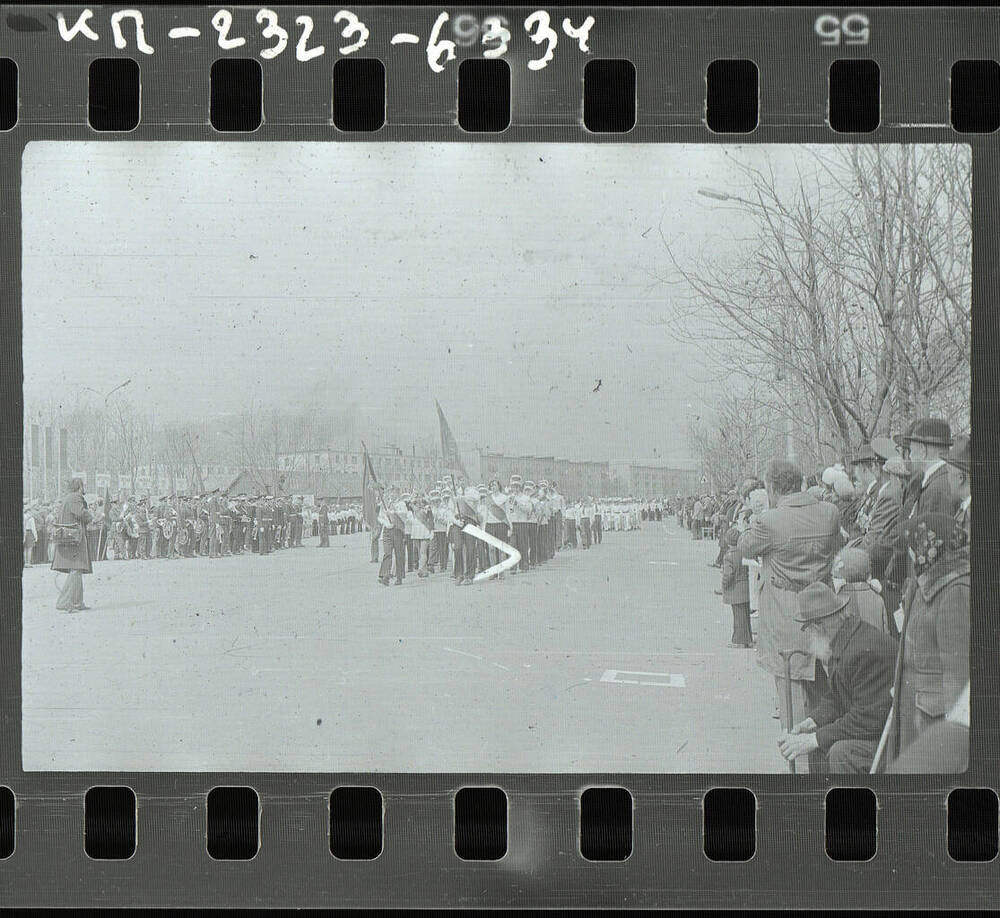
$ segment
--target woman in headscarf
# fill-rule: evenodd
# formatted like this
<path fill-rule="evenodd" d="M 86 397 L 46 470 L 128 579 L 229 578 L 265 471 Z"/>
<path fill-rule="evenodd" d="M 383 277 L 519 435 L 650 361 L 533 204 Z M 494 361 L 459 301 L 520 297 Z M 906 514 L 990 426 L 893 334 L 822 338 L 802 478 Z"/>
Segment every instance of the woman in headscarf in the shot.
<path fill-rule="evenodd" d="M 55 548 L 51 569 L 67 575 L 55 608 L 62 611 L 73 612 L 89 609 L 84 603 L 82 575 L 93 573 L 87 537 L 87 524 L 93 519 L 83 495 L 83 481 L 79 478 L 72 478 L 68 484 L 68 492 L 62 500 L 54 528 Z"/>
<path fill-rule="evenodd" d="M 970 568 L 967 537 L 961 526 L 948 514 L 933 512 L 914 516 L 904 527 L 904 536 L 913 571 L 903 596 L 904 616 L 896 669 L 892 720 L 887 750 L 890 764 L 930 727 L 940 723 L 957 702 L 969 679 L 970 627 Z"/>

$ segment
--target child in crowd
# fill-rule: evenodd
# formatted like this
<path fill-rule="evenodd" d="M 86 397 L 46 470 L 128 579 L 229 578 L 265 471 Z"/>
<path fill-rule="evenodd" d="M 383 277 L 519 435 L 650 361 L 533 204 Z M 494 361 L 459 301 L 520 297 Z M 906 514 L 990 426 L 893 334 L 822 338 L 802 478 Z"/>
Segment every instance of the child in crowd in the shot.
<path fill-rule="evenodd" d="M 732 638 L 728 646 L 734 648 L 749 648 L 754 646 L 751 633 L 748 568 L 742 563 L 742 557 L 737 548 L 740 533 L 738 528 L 732 527 L 725 535 L 727 549 L 722 561 L 722 586 L 723 602 L 731 606 L 733 618 Z"/>
<path fill-rule="evenodd" d="M 844 547 L 835 557 L 832 568 L 832 574 L 834 589 L 839 594 L 847 594 L 850 599 L 847 609 L 853 614 L 885 633 L 896 636 L 895 626 L 887 612 L 881 593 L 881 583 L 871 575 L 871 561 L 868 552 L 863 549 L 854 547 Z"/>

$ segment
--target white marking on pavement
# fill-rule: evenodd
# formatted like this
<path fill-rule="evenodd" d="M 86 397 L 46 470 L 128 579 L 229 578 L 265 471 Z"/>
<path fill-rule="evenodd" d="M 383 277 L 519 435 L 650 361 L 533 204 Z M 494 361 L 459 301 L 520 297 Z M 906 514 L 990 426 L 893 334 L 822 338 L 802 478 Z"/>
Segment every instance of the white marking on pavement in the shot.
<path fill-rule="evenodd" d="M 605 670 L 601 678 L 600 682 L 626 684 L 660 686 L 678 688 L 686 687 L 685 677 L 680 674 L 658 673 L 653 672 Z M 641 676 L 656 677 L 662 681 L 617 678 L 620 676 Z"/>
<path fill-rule="evenodd" d="M 476 659 L 482 662 L 487 662 L 491 665 L 501 669 L 509 671 L 509 667 L 492 661 L 487 661 L 484 657 L 448 647 L 441 648 L 446 651 Z"/>
<path fill-rule="evenodd" d="M 666 561 L 652 560 L 647 563 L 654 565 L 667 565 L 678 566 L 680 562 L 670 561 Z"/>

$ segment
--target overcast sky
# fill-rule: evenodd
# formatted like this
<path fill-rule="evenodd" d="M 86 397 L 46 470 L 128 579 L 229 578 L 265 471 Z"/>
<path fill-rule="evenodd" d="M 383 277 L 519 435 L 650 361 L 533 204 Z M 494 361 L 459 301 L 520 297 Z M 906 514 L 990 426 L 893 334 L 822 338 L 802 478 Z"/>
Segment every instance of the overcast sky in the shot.
<path fill-rule="evenodd" d="M 351 405 L 375 428 L 397 431 L 400 442 L 438 432 L 434 398 L 440 400 L 457 438 L 497 449 L 578 459 L 654 459 L 687 464 L 691 459 L 683 434 L 688 414 L 703 410 L 706 374 L 695 350 L 674 340 L 665 322 L 672 292 L 652 276 L 666 269 L 662 233 L 682 254 L 726 244 L 734 212 L 696 194 L 698 187 L 733 189 L 736 177 L 728 156 L 755 163 L 775 153 L 774 148 L 661 144 L 89 143 L 35 142 L 28 145 L 23 166 L 23 275 L 25 395 L 28 402 L 57 393 L 70 405 L 85 386 L 103 393 L 130 377 L 128 396 L 170 422 L 243 411 L 253 399 L 268 406 Z"/>

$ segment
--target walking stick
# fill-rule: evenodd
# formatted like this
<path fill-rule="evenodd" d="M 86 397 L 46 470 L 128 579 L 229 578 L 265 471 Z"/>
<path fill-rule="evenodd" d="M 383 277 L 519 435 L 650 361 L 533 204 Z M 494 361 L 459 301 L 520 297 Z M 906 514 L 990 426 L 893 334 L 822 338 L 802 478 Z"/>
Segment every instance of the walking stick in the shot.
<path fill-rule="evenodd" d="M 793 725 L 792 702 L 791 673 L 790 660 L 793 655 L 802 651 L 796 650 L 779 650 L 778 652 L 783 661 L 784 667 L 784 690 L 786 707 L 784 728 L 786 733 L 790 734 Z M 789 769 L 792 774 L 796 774 L 796 763 L 794 757 L 788 761 Z"/>
<path fill-rule="evenodd" d="M 895 704 L 890 706 L 889 713 L 874 755 L 873 761 L 870 769 L 869 774 L 876 774 L 886 747 L 892 724 Z"/>

